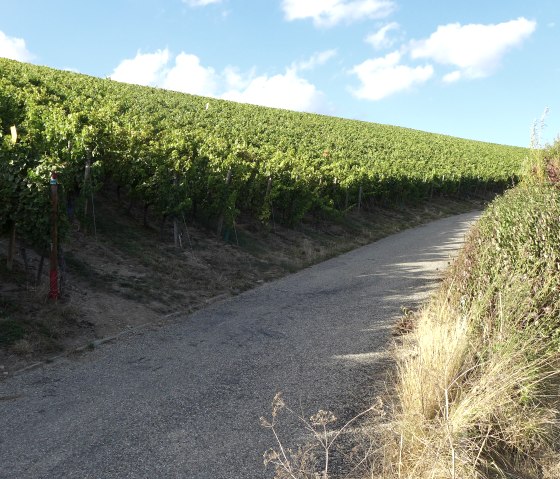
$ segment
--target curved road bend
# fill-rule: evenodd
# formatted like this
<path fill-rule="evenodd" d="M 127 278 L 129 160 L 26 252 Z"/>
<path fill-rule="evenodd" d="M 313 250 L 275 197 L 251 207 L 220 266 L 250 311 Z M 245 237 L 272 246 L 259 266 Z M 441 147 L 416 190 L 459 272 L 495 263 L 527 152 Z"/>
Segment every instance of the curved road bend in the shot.
<path fill-rule="evenodd" d="M 289 405 L 310 415 L 320 408 L 332 410 L 338 417 L 355 411 L 352 406 L 374 397 L 376 385 L 382 387 L 387 359 L 383 352 L 390 341 L 392 324 L 403 306 L 413 307 L 426 298 L 440 272 L 462 242 L 465 232 L 476 216 L 472 213 L 443 219 L 387 238 L 211 306 L 171 324 L 131 334 L 76 358 L 62 360 L 0 382 L 0 478 L 171 478 L 218 479 L 271 477 L 262 464 L 262 453 L 273 444 L 270 433 L 259 426 L 259 416 L 269 414 L 271 398 L 280 389 Z"/>

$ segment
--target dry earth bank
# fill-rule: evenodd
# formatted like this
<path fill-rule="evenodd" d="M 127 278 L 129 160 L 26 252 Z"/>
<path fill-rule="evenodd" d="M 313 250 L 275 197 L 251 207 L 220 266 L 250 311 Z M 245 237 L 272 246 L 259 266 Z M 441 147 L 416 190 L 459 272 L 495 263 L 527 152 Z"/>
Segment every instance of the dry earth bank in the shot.
<path fill-rule="evenodd" d="M 0 368 L 3 376 L 42 360 L 88 345 L 101 338 L 110 337 L 131 329 L 161 322 L 171 315 L 194 311 L 216 300 L 250 289 L 259 284 L 285 275 L 401 230 L 442 217 L 481 208 L 487 201 L 482 198 L 462 199 L 438 198 L 411 206 L 374 206 L 360 212 L 354 211 L 335 219 L 308 218 L 293 230 L 277 224 L 263 225 L 248 220 L 239 223 L 227 242 L 217 238 L 210 229 L 197 225 L 183 226 L 182 249 L 173 247 L 170 226 L 142 226 L 142 212 L 117 201 L 114 194 L 105 192 L 97 199 L 95 232 L 82 233 L 76 225 L 64 249 L 65 268 L 62 299 L 56 304 L 48 300 L 48 261 L 45 262 L 40 283 L 36 284 L 39 256 L 27 249 L 27 272 L 22 255 L 23 250 L 18 250 L 14 271 L 8 273 L 3 260 L 0 266 Z M 7 242 L 0 239 L 0 250 L 5 250 Z"/>

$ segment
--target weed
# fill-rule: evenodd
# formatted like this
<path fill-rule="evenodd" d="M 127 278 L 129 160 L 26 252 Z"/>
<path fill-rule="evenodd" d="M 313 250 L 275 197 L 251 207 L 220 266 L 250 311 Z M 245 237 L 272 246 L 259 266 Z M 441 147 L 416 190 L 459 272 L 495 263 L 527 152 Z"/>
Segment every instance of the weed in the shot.
<path fill-rule="evenodd" d="M 28 355 L 32 353 L 33 353 L 33 347 L 31 343 L 26 339 L 20 339 L 16 341 L 12 344 L 11 350 L 16 354 L 22 356 Z"/>
<path fill-rule="evenodd" d="M 560 432 L 559 416 L 560 334 L 560 192 L 536 174 L 535 178 L 526 181 L 494 202 L 471 233 L 463 251 L 455 263 L 437 295 L 416 315 L 412 332 L 404 336 L 399 348 L 395 411 L 389 433 L 385 477 L 404 479 L 442 478 L 464 479 L 506 477 L 543 477 L 543 470 L 555 470 L 542 459 L 554 454 L 554 443 Z M 543 157 L 551 153 L 547 150 L 542 150 Z"/>
<path fill-rule="evenodd" d="M 275 472 L 275 479 L 328 479 L 331 475 L 331 470 L 337 443 L 352 425 L 365 416 L 381 416 L 385 414 L 383 402 L 379 398 L 375 404 L 355 416 L 339 427 L 335 427 L 337 420 L 336 416 L 330 411 L 320 410 L 308 418 L 301 413 L 297 413 L 286 405 L 281 393 L 277 393 L 272 402 L 271 415 L 270 419 L 260 417 L 261 426 L 271 431 L 277 446 L 266 451 L 263 456 L 265 466 L 273 465 Z M 278 429 L 280 413 L 285 410 L 301 424 L 310 437 L 309 442 L 299 446 L 296 450 L 286 447 L 279 435 Z M 369 447 L 361 448 L 355 445 L 351 452 L 351 466 L 345 465 L 353 474 L 361 468 L 362 472 L 368 469 L 369 461 L 374 455 L 370 443 Z"/>

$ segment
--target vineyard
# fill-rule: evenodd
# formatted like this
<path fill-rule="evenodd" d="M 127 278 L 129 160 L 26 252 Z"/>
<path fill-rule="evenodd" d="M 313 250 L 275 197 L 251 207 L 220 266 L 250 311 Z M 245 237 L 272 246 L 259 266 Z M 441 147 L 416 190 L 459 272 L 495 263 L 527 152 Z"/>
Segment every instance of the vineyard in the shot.
<path fill-rule="evenodd" d="M 479 191 L 500 189 L 514 182 L 527 149 L 478 142 L 402 128 L 248 105 L 132 85 L 0 59 L 0 233 L 10 233 L 41 252 L 49 249 L 49 181 L 52 171 L 57 171 L 60 188 L 60 234 L 63 238 L 70 219 L 84 219 L 92 193 L 109 184 L 147 214 L 166 220 L 194 220 L 217 229 L 219 233 L 227 232 L 241 214 L 265 223 L 272 221 L 294 226 L 307 214 L 335 214 L 373 202 L 409 202 L 444 194 L 462 195 Z"/>

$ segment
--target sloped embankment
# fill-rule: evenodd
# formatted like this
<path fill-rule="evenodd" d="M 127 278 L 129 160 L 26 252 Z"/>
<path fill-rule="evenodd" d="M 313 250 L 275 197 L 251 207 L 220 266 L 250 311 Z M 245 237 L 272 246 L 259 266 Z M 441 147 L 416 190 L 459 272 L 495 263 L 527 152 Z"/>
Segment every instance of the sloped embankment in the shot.
<path fill-rule="evenodd" d="M 410 478 L 488 478 L 499 477 L 560 478 L 560 467 L 554 449 L 559 444 L 560 284 L 560 191 L 549 173 L 546 181 L 527 181 L 494 202 L 471 232 L 465 247 L 437 294 L 418 315 L 414 331 L 404 337 L 399 351 L 397 388 L 398 404 L 392 428 L 386 468 L 387 477 Z M 555 162 L 550 161 L 544 171 L 553 171 Z"/>

